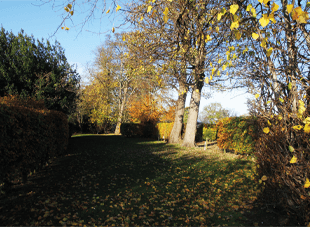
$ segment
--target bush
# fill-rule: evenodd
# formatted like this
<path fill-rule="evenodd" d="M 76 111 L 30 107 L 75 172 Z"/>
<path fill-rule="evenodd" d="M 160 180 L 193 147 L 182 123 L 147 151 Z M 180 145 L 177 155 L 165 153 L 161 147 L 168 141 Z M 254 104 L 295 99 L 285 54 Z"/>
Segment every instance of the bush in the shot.
<path fill-rule="evenodd" d="M 302 225 L 306 222 L 310 222 L 310 184 L 308 185 L 305 183 L 310 180 L 310 146 L 309 142 L 310 136 L 303 128 L 304 124 L 301 119 L 289 117 L 282 117 L 288 119 L 284 120 L 281 116 L 271 116 L 264 118 L 260 117 L 257 122 L 258 128 L 258 139 L 255 147 L 258 167 L 258 175 L 263 180 L 265 189 L 261 195 L 261 199 L 272 207 L 282 208 L 282 211 L 289 214 L 290 218 L 294 219 Z"/>
<path fill-rule="evenodd" d="M 141 137 L 143 134 L 143 126 L 142 124 L 134 123 L 122 123 L 120 129 L 122 135 L 128 137 Z"/>
<path fill-rule="evenodd" d="M 163 139 L 168 140 L 170 136 L 171 130 L 172 132 L 173 124 L 175 123 L 171 122 L 173 123 L 157 123 L 156 126 L 158 130 L 158 135 L 160 139 Z"/>
<path fill-rule="evenodd" d="M 235 153 L 246 154 L 253 154 L 255 151 L 256 134 L 257 128 L 256 123 L 256 119 L 252 117 L 234 117 L 232 118 L 225 118 L 219 121 L 216 126 L 217 130 L 217 142 L 219 147 L 223 149 L 231 149 L 235 151 Z"/>
<path fill-rule="evenodd" d="M 38 102 L 32 99 L 21 99 L 15 96 L 0 97 L 0 153 L 1 157 L 0 164 L 0 180 L 7 182 L 11 180 L 14 177 L 15 169 L 21 173 L 26 174 L 34 170 L 42 167 L 50 158 L 62 155 L 66 150 L 68 142 L 69 133 L 69 129 L 67 121 L 67 116 L 61 112 L 52 110 L 48 110 Z"/>
<path fill-rule="evenodd" d="M 203 141 L 206 141 L 208 138 L 208 141 L 215 141 L 216 139 L 217 133 L 217 129 L 214 127 L 210 128 L 204 127 L 203 130 Z"/>

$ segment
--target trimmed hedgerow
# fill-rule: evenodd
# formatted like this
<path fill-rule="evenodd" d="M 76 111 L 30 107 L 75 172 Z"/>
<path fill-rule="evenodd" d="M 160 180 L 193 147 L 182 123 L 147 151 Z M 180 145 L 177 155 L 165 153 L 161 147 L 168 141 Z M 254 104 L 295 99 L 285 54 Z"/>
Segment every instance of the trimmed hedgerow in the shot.
<path fill-rule="evenodd" d="M 219 121 L 216 126 L 217 128 L 217 142 L 219 147 L 223 149 L 230 149 L 235 151 L 235 153 L 246 154 L 252 154 L 255 152 L 256 132 L 256 119 L 252 117 L 231 117 L 229 118 L 225 118 Z"/>
<path fill-rule="evenodd" d="M 208 138 L 208 141 L 215 141 L 216 139 L 217 133 L 217 129 L 215 124 L 204 124 L 203 127 L 203 139 L 205 142 Z"/>
<path fill-rule="evenodd" d="M 13 180 L 16 171 L 25 175 L 34 170 L 42 167 L 50 158 L 62 155 L 66 150 L 68 143 L 69 131 L 68 127 L 67 116 L 62 112 L 46 109 L 43 103 L 36 101 L 33 99 L 22 99 L 17 96 L 0 97 L 0 153 L 1 157 L 0 164 L 0 180 L 7 182 Z"/>

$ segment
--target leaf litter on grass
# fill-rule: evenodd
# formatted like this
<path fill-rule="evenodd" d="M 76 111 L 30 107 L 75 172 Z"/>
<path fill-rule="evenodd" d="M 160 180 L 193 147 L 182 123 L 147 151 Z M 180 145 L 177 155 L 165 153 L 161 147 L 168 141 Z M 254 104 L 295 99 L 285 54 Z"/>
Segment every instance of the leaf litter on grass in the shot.
<path fill-rule="evenodd" d="M 255 165 L 252 161 L 240 158 L 233 154 L 224 154 L 214 146 L 213 149 L 194 148 L 190 149 L 157 141 L 152 141 L 134 138 L 130 139 L 119 136 L 89 135 L 85 136 L 80 136 L 71 138 L 69 150 L 70 156 L 56 165 L 46 169 L 41 179 L 37 181 L 31 195 L 26 195 L 22 199 L 2 207 L 0 219 L 2 224 L 7 225 L 106 225 L 110 226 L 137 225 L 241 225 L 243 220 L 243 211 L 251 208 L 251 202 L 255 200 L 261 188 L 255 177 Z M 39 173 L 30 176 L 30 181 L 34 182 Z"/>

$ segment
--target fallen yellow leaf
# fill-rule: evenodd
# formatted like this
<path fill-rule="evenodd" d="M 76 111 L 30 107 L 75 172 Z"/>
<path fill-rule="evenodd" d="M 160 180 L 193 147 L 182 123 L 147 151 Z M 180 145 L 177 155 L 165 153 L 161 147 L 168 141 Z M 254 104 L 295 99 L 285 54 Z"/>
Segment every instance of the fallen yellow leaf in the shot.
<path fill-rule="evenodd" d="M 264 133 L 267 134 L 271 131 L 270 130 L 268 127 L 265 127 L 263 130 Z"/>
<path fill-rule="evenodd" d="M 310 186 L 310 182 L 308 178 L 306 178 L 306 181 L 304 185 L 304 188 L 309 188 Z"/>
<path fill-rule="evenodd" d="M 290 163 L 294 164 L 295 163 L 297 162 L 297 157 L 295 156 L 294 155 L 290 161 Z"/>

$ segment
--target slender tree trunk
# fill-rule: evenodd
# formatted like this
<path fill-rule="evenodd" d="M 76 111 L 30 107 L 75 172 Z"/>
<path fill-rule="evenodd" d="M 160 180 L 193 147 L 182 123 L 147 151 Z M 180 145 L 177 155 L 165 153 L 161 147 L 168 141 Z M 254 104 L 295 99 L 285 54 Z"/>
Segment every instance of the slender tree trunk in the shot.
<path fill-rule="evenodd" d="M 181 133 L 183 121 L 184 112 L 185 108 L 185 104 L 187 92 L 187 88 L 186 84 L 182 81 L 180 79 L 179 84 L 179 94 L 176 107 L 174 124 L 172 130 L 170 134 L 169 141 L 167 142 L 172 143 L 179 143 L 179 142 L 181 138 Z"/>
<path fill-rule="evenodd" d="M 199 109 L 201 96 L 201 91 L 203 83 L 204 82 L 199 81 L 193 88 L 192 94 L 191 96 L 189 113 L 186 128 L 185 134 L 182 145 L 188 147 L 194 147 L 195 145 L 195 139 L 197 122 Z M 204 74 L 199 77 L 204 77 Z"/>
<path fill-rule="evenodd" d="M 118 116 L 117 123 L 114 134 L 118 135 L 121 134 L 120 131 L 120 129 L 122 121 L 124 109 L 126 101 L 127 92 L 127 88 L 124 88 L 124 96 L 122 100 L 120 101 L 121 103 Z"/>

